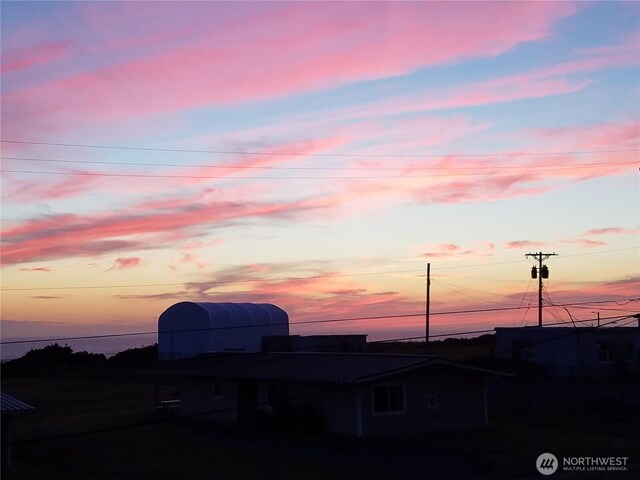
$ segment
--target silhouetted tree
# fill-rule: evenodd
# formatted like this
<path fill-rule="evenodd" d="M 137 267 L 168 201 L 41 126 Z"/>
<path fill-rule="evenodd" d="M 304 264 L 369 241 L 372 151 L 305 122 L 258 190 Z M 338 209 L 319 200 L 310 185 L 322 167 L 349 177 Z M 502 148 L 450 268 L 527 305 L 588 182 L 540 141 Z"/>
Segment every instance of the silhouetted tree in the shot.
<path fill-rule="evenodd" d="M 148 346 L 128 349 L 118 353 L 108 359 L 108 363 L 114 364 L 135 363 L 155 362 L 158 357 L 158 344 L 154 344 Z"/>
<path fill-rule="evenodd" d="M 105 362 L 107 358 L 102 354 L 90 353 L 85 351 L 74 353 L 71 347 L 60 345 L 56 343 L 37 349 L 33 349 L 26 353 L 23 357 L 2 363 L 2 371 L 3 375 L 8 375 L 36 370 L 58 368 L 69 366 L 88 365 L 93 365 Z"/>

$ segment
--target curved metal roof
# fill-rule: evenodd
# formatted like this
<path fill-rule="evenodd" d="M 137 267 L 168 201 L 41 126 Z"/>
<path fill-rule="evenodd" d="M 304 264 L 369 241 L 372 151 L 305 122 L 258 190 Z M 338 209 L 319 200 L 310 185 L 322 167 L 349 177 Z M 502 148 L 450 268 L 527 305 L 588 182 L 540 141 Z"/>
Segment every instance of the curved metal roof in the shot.
<path fill-rule="evenodd" d="M 161 316 L 161 318 L 169 316 L 174 312 L 181 310 L 191 310 L 195 308 L 201 309 L 208 315 L 209 319 L 222 326 L 229 325 L 250 325 L 263 324 L 266 326 L 282 323 L 288 325 L 288 316 L 286 312 L 280 308 L 272 304 L 236 303 L 222 302 L 224 303 L 204 302 L 190 302 L 186 301 L 175 304 L 168 308 Z"/>
<path fill-rule="evenodd" d="M 181 358 L 207 352 L 235 350 L 260 351 L 263 336 L 272 335 L 289 335 L 288 316 L 284 310 L 272 304 L 193 302 L 186 301 L 174 304 L 161 314 L 158 323 L 159 358 Z"/>
<path fill-rule="evenodd" d="M 193 303 L 206 311 L 212 319 L 232 322 L 237 325 L 240 320 L 245 320 L 241 323 L 253 324 L 257 322 L 269 325 L 276 323 L 284 322 L 288 324 L 288 316 L 284 310 L 272 304 L 235 303 L 223 302 L 225 303 L 202 302 L 182 302 L 185 303 Z"/>

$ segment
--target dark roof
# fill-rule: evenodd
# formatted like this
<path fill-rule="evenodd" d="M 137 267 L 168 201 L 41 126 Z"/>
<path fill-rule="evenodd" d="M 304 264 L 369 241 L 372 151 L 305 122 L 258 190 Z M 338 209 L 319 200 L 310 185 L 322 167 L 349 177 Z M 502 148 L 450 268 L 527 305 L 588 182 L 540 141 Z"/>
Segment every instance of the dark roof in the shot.
<path fill-rule="evenodd" d="M 560 326 L 542 325 L 544 326 L 534 325 L 515 327 L 511 326 L 503 327 L 495 327 L 494 330 L 520 330 L 527 331 L 546 330 L 544 331 L 553 330 L 581 330 L 585 331 L 592 330 L 606 331 L 614 329 L 631 331 L 632 330 L 640 330 L 640 327 L 631 325 L 623 326 L 618 326 L 614 324 L 604 326 L 599 327 L 593 326 L 574 326 L 570 325 Z M 597 320 L 590 320 L 595 322 Z"/>
<path fill-rule="evenodd" d="M 36 409 L 34 407 L 10 395 L 0 392 L 1 400 L 1 414 L 16 414 Z"/>
<path fill-rule="evenodd" d="M 169 318 L 175 315 L 179 318 L 184 315 L 185 310 L 191 314 L 196 310 L 200 310 L 205 313 L 213 322 L 214 318 L 217 323 L 231 322 L 232 325 L 253 325 L 258 324 L 263 326 L 278 325 L 282 324 L 288 326 L 288 315 L 284 310 L 272 304 L 234 303 L 224 302 L 220 303 L 208 302 L 192 302 L 184 301 L 173 305 L 166 310 L 161 314 L 161 318 Z"/>
<path fill-rule="evenodd" d="M 438 365 L 485 373 L 499 373 L 487 370 L 450 363 L 432 356 L 347 353 L 262 353 L 229 352 L 208 354 L 181 360 L 160 362 L 155 368 L 145 372 L 173 377 L 198 377 L 267 380 L 282 380 L 321 383 L 363 383 L 419 369 Z"/>

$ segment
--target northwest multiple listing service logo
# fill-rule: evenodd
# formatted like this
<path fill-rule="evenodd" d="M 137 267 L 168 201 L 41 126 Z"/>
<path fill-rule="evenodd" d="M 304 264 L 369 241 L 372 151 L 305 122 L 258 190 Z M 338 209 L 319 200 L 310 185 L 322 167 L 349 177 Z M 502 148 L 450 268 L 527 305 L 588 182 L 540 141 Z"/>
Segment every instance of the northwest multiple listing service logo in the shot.
<path fill-rule="evenodd" d="M 604 457 L 585 457 L 581 456 L 561 457 L 561 462 L 553 453 L 544 453 L 539 455 L 536 461 L 536 467 L 539 473 L 546 476 L 554 474 L 559 469 L 564 472 L 601 472 L 628 471 L 627 463 L 629 457 L 618 457 L 614 456 Z"/>
<path fill-rule="evenodd" d="M 539 455 L 536 461 L 536 465 L 537 469 L 541 474 L 546 475 L 550 475 L 556 472 L 558 465 L 558 460 L 556 456 L 550 453 L 544 453 Z"/>

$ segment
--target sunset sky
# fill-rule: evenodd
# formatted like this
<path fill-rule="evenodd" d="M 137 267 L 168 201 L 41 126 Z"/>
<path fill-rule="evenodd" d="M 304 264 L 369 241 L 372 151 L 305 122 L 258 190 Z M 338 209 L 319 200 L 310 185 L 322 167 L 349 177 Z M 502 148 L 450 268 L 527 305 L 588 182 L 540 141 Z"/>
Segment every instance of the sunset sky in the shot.
<path fill-rule="evenodd" d="M 2 13 L 2 339 L 154 330 L 159 314 L 181 300 L 270 302 L 288 311 L 291 323 L 368 316 L 420 314 L 425 309 L 425 265 L 431 263 L 433 313 L 513 307 L 533 308 L 432 317 L 433 334 L 537 323 L 537 283 L 530 278 L 529 252 L 552 252 L 544 302 L 584 304 L 546 310 L 545 322 L 581 320 L 639 312 L 640 283 L 640 74 L 640 2 L 315 3 L 311 2 L 1 2 Z M 293 325 L 291 333 L 369 333 L 372 340 L 423 334 L 423 317 Z"/>

